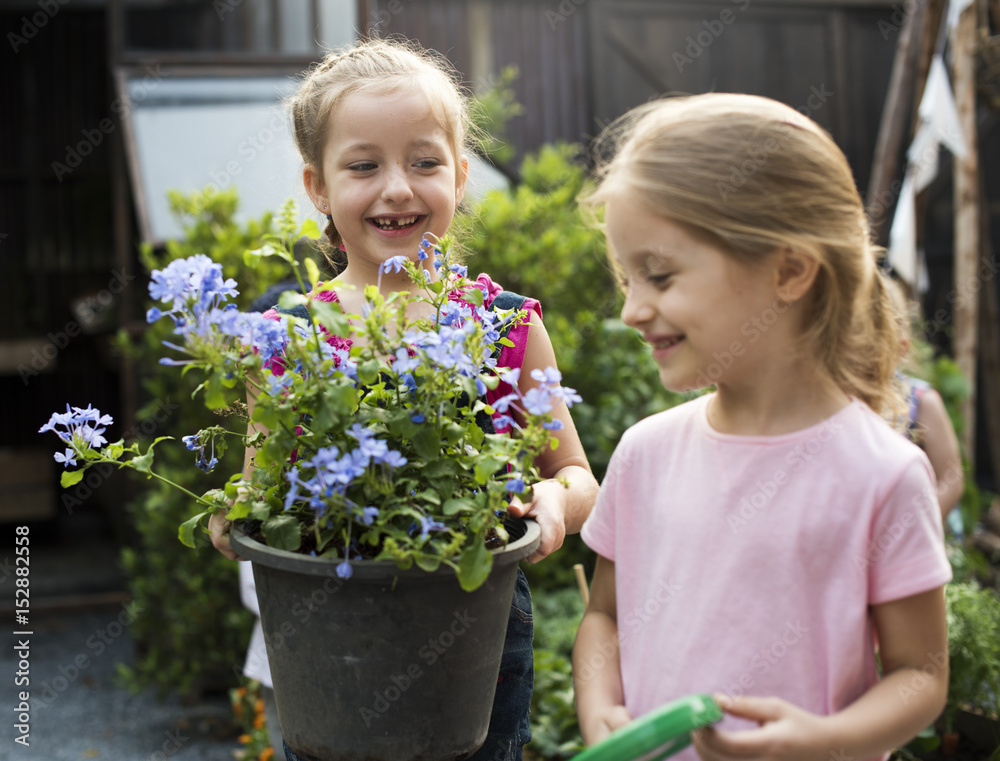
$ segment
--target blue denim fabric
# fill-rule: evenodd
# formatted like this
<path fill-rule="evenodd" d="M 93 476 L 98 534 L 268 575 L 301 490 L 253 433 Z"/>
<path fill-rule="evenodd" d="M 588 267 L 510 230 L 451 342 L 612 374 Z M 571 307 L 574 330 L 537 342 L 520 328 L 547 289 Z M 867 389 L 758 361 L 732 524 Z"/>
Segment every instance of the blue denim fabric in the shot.
<path fill-rule="evenodd" d="M 483 746 L 466 761 L 522 761 L 523 746 L 531 740 L 529 712 L 533 686 L 533 624 L 531 598 L 528 582 L 522 571 L 518 570 L 497 685 L 487 736 Z M 286 761 L 303 761 L 288 746 L 284 744 Z"/>

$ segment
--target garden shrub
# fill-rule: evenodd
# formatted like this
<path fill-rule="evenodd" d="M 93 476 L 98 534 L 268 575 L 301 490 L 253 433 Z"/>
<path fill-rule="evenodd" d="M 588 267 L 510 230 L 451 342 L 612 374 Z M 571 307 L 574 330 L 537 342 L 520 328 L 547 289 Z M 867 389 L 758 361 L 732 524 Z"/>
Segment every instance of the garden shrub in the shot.
<path fill-rule="evenodd" d="M 136 692 L 154 685 L 161 696 L 171 691 L 193 696 L 206 689 L 223 689 L 239 682 L 253 618 L 240 604 L 237 565 L 214 550 L 203 533 L 198 537 L 199 549 L 193 552 L 178 541 L 178 525 L 200 509 L 177 490 L 152 480 L 141 480 L 141 493 L 126 506 L 137 534 L 136 546 L 123 548 L 122 561 L 128 575 L 128 585 L 140 614 L 130 628 L 138 644 L 136 663 L 118 667 L 123 683 Z M 242 290 L 236 302 L 244 309 L 268 286 L 290 276 L 290 268 L 272 256 L 253 269 L 243 266 L 244 250 L 258 247 L 261 236 L 273 230 L 270 213 L 241 225 L 233 220 L 239 204 L 235 190 L 170 195 L 171 209 L 183 221 L 184 239 L 168 242 L 162 252 L 145 245 L 139 254 L 147 274 L 177 259 L 203 252 L 222 265 L 226 276 L 237 278 Z M 157 436 L 178 438 L 214 424 L 224 424 L 232 430 L 245 430 L 246 422 L 236 417 L 221 419 L 205 408 L 202 395 L 193 396 L 198 383 L 194 374 L 186 375 L 157 363 L 163 352 L 162 341 L 172 336 L 169 321 L 162 319 L 134 338 L 121 331 L 116 344 L 131 358 L 146 401 L 135 417 L 140 421 L 159 411 L 157 428 L 140 438 L 143 449 Z M 220 456 L 220 466 L 211 474 L 192 476 L 195 454 L 182 447 L 161 447 L 157 450 L 156 471 L 196 493 L 224 485 L 225 475 L 242 469 L 243 447 L 233 446 Z M 163 410 L 173 410 L 165 419 Z"/>

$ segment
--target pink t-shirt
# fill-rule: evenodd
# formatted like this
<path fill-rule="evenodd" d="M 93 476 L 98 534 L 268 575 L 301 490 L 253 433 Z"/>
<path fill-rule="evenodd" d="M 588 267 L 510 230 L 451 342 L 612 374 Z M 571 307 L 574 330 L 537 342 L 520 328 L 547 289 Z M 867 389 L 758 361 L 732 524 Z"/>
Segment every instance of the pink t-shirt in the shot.
<path fill-rule="evenodd" d="M 932 470 L 924 454 L 857 399 L 818 426 L 780 436 L 740 436 L 718 433 L 707 422 L 709 394 L 639 422 L 625 433 L 611 460 L 594 509 L 581 531 L 585 543 L 615 564 L 618 624 L 625 705 L 634 718 L 687 694 L 720 692 L 732 695 L 778 696 L 816 714 L 829 715 L 852 703 L 877 681 L 870 607 L 937 588 L 950 579 Z M 757 725 L 727 716 L 720 725 L 724 729 L 746 729 Z M 676 758 L 698 759 L 691 748 Z M 587 678 L 585 664 L 575 676 Z"/>

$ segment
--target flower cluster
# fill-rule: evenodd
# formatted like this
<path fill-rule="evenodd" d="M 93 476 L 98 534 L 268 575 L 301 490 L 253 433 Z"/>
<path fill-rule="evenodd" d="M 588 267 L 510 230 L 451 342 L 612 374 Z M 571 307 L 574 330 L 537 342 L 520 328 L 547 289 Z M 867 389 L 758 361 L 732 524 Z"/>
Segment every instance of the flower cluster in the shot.
<path fill-rule="evenodd" d="M 53 413 L 48 422 L 39 429 L 39 433 L 53 431 L 61 440 L 70 445 L 66 448 L 64 453 L 55 452 L 54 459 L 65 466 L 76 465 L 75 455 L 80 449 L 99 448 L 108 441 L 103 437 L 107 426 L 113 423 L 111 416 L 102 414 L 90 405 L 85 409 L 78 407 L 71 407 L 67 404 L 65 413 Z"/>
<path fill-rule="evenodd" d="M 448 241 L 423 241 L 415 258 L 392 257 L 381 271 L 408 272 L 417 291 L 382 295 L 374 285 L 366 289 L 364 314 L 346 314 L 328 285 L 319 284 L 308 294 L 288 292 L 281 297 L 279 314 L 242 314 L 228 301 L 237 293 L 235 281 L 224 279 L 220 267 L 203 255 L 175 261 L 153 274 L 149 295 L 163 306 L 149 309 L 147 320 L 172 319 L 175 338 L 165 346 L 184 355 L 167 361 L 205 374 L 200 390 L 211 409 L 233 408 L 246 396 L 251 398 L 250 433 L 215 426 L 183 437 L 200 470 L 212 470 L 232 436 L 255 451 L 251 474 L 234 473 L 225 488 L 194 497 L 204 510 L 181 526 L 181 540 L 193 546 L 194 530 L 220 506 L 249 533 L 275 548 L 331 558 L 341 578 L 350 577 L 353 562 L 383 558 L 429 570 L 444 564 L 454 567 L 464 588 L 473 589 L 484 581 L 493 562 L 484 542 L 507 537 L 501 520 L 513 494 L 527 499 L 531 484 L 539 478 L 533 459 L 554 444 L 553 435 L 561 426 L 552 411 L 580 400 L 553 368 L 533 371 L 534 388 L 522 394 L 518 388 L 519 370 L 497 366 L 508 332 L 527 318 L 523 312 L 494 310 L 483 289 L 467 278 L 466 266 L 449 261 Z M 69 446 L 57 459 L 68 466 L 84 460 L 81 470 L 64 472 L 64 483 L 100 460 L 135 468 L 152 476 L 152 445 L 145 454 L 120 442 L 101 448 L 111 418 L 91 409 L 68 408 L 66 415 L 56 414 L 42 430 L 54 430 Z M 278 255 L 299 269 L 291 250 L 293 229 L 246 256 Z M 305 266 L 308 282 L 319 283 L 319 272 L 310 259 Z M 500 383 L 511 389 L 500 396 Z"/>

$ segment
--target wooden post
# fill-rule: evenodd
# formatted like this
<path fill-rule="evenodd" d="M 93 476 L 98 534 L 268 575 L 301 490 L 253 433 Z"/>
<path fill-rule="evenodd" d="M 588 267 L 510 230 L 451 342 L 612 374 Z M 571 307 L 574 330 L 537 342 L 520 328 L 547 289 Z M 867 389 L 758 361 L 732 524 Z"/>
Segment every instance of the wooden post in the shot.
<path fill-rule="evenodd" d="M 916 64 L 916 56 L 920 51 L 923 27 L 928 14 L 926 4 L 920 2 L 913 11 L 906 16 L 898 41 L 887 95 L 881 119 L 866 200 L 866 206 L 871 223 L 873 241 L 881 245 L 886 243 L 886 225 L 890 200 L 894 195 L 889 191 L 896 172 L 902 138 L 906 125 L 915 109 L 909 100 L 912 94 Z"/>
<path fill-rule="evenodd" d="M 963 11 L 955 31 L 954 58 L 954 85 L 957 110 L 967 150 L 966 157 L 954 159 L 954 263 L 956 300 L 953 306 L 955 330 L 953 349 L 956 362 L 969 382 L 970 394 L 961 407 L 965 428 L 961 439 L 965 453 L 974 467 L 975 453 L 976 376 L 978 297 L 982 284 L 977 278 L 980 250 L 978 151 L 976 121 L 976 69 L 977 13 L 974 3 Z"/>

